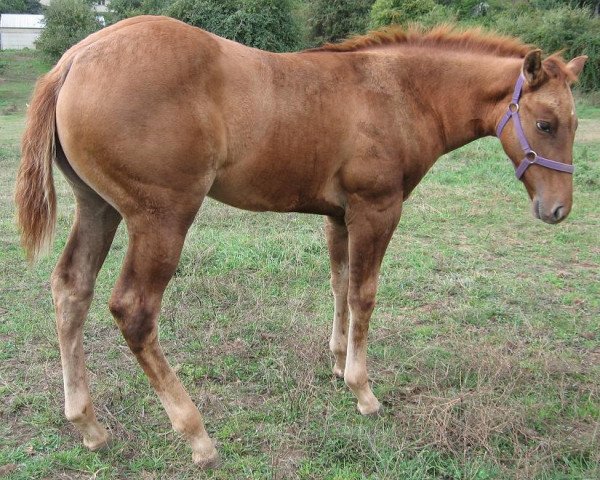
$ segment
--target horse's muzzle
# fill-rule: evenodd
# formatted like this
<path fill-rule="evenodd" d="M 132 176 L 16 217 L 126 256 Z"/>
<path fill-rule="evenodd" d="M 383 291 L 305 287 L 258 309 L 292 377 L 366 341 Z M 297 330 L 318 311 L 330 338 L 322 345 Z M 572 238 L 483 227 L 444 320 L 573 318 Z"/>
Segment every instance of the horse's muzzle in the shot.
<path fill-rule="evenodd" d="M 566 218 L 569 212 L 569 209 L 559 202 L 555 202 L 550 209 L 543 208 L 546 206 L 537 198 L 533 198 L 532 205 L 533 214 L 536 218 L 541 220 L 546 223 L 551 224 L 555 224 L 559 223 Z"/>

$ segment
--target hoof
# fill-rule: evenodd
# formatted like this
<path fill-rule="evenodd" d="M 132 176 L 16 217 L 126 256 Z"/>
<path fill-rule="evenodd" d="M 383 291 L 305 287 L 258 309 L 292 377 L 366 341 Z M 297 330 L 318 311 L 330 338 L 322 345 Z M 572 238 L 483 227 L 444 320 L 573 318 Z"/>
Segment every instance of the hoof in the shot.
<path fill-rule="evenodd" d="M 212 451 L 207 453 L 194 452 L 192 458 L 195 465 L 202 469 L 212 469 L 218 467 L 220 462 L 219 456 L 217 450 L 213 447 Z"/>
<path fill-rule="evenodd" d="M 357 404 L 358 409 L 362 415 L 369 416 L 376 416 L 381 413 L 382 410 L 381 405 L 378 400 L 374 399 L 374 401 L 366 405 Z"/>
<path fill-rule="evenodd" d="M 85 447 L 92 451 L 97 451 L 106 447 L 110 443 L 111 437 L 109 433 L 105 429 L 102 434 L 97 437 L 90 439 L 84 438 L 83 442 Z"/>

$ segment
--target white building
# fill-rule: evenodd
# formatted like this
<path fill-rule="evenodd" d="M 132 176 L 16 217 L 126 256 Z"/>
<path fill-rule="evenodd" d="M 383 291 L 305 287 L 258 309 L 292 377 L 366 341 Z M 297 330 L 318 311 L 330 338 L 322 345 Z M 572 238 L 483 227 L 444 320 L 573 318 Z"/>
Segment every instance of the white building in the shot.
<path fill-rule="evenodd" d="M 35 48 L 35 42 L 40 35 L 44 27 L 44 15 L 22 14 L 2 14 L 0 17 L 0 50 L 16 49 Z M 108 8 L 109 0 L 96 0 L 92 7 L 97 13 L 107 12 Z M 99 14 L 97 18 L 101 25 L 105 26 L 104 18 Z M 52 0 L 40 0 L 41 5 L 48 6 Z"/>
<path fill-rule="evenodd" d="M 35 42 L 40 35 L 44 27 L 44 15 L 20 14 L 2 14 L 0 17 L 0 50 L 12 49 L 35 48 Z"/>

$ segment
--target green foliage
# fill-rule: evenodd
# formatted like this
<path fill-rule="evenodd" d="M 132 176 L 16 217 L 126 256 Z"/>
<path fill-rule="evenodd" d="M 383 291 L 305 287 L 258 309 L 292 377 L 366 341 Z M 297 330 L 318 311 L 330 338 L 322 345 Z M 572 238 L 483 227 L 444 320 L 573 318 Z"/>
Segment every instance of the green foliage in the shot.
<path fill-rule="evenodd" d="M 110 4 L 110 8 L 114 15 L 114 20 L 116 21 L 139 15 L 158 15 L 163 13 L 172 2 L 171 0 L 111 0 Z"/>
<path fill-rule="evenodd" d="M 452 1 L 438 2 L 449 6 L 455 11 L 459 19 L 464 20 L 474 18 L 476 18 L 480 20 L 488 17 L 502 8 L 502 0 L 490 0 L 486 1 L 478 0 L 450 0 Z"/>
<path fill-rule="evenodd" d="M 502 32 L 520 37 L 523 41 L 539 47 L 548 53 L 564 50 L 564 55 L 567 59 L 584 54 L 590 57 L 580 77 L 579 88 L 584 91 L 598 90 L 600 83 L 600 19 L 591 17 L 588 9 L 566 6 L 561 7 L 544 10 L 523 9 L 519 11 L 507 10 L 496 18 L 495 27 Z"/>
<path fill-rule="evenodd" d="M 20 14 L 18 13 L 29 14 L 38 14 L 42 11 L 42 7 L 39 0 L 0 0 L 0 14 L 5 13 L 13 13 Z"/>
<path fill-rule="evenodd" d="M 525 42 L 540 47 L 547 53 L 551 53 L 563 50 L 567 59 L 583 54 L 588 55 L 589 59 L 579 79 L 578 88 L 586 92 L 600 89 L 600 18 L 591 14 L 597 2 L 546 0 L 533 0 L 514 2 L 499 0 L 491 0 L 484 2 L 473 0 L 436 0 L 393 0 L 376 0 L 371 11 L 371 27 L 376 28 L 393 23 L 406 24 L 414 22 L 429 26 L 445 22 L 456 23 L 466 26 L 484 26 L 521 39 Z M 485 8 L 480 6 L 486 4 Z"/>
<path fill-rule="evenodd" d="M 293 5 L 291 0 L 178 0 L 167 10 L 167 14 L 193 25 L 200 27 L 219 35 L 257 48 L 279 52 L 297 49 L 301 46 L 299 27 L 293 15 Z"/>
<path fill-rule="evenodd" d="M 517 36 L 549 53 L 563 49 L 567 58 L 585 54 L 591 57 L 578 83 L 582 91 L 591 91 L 600 89 L 600 19 L 592 14 L 600 4 L 598 0 L 383 0 L 177 0 L 136 0 L 112 0 L 111 7 L 116 20 L 142 14 L 166 14 L 230 39 L 259 48 L 274 51 L 288 51 L 335 41 L 376 28 L 391 24 L 407 24 L 416 23 L 429 27 L 444 23 L 472 26 L 483 26 L 513 36 Z M 0 0 L 0 2 L 32 2 L 38 0 Z"/>
<path fill-rule="evenodd" d="M 405 25 L 411 23 L 419 23 L 427 26 L 431 26 L 443 22 L 452 21 L 455 17 L 454 12 L 449 8 L 435 2 L 435 0 L 376 0 L 371 10 L 370 21 L 370 27 L 377 28 L 392 24 L 400 24 Z"/>
<path fill-rule="evenodd" d="M 359 34 L 364 33 L 367 28 L 369 21 L 369 16 L 374 0 L 313 0 L 309 2 L 309 17 L 308 22 L 310 26 L 311 38 L 313 44 L 322 44 L 328 42 L 334 42 L 348 37 L 354 34 Z"/>
<path fill-rule="evenodd" d="M 89 4 L 82 0 L 53 0 L 46 10 L 45 15 L 45 28 L 42 33 L 36 44 L 39 49 L 53 59 L 58 59 L 67 49 L 95 31 L 99 30 L 101 26 Z"/>

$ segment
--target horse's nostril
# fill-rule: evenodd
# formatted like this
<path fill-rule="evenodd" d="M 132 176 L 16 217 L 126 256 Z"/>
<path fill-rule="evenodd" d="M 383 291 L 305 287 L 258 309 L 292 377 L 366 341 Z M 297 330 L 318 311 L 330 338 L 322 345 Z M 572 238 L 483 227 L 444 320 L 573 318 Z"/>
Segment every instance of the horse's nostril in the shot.
<path fill-rule="evenodd" d="M 559 205 L 555 207 L 552 213 L 553 217 L 554 220 L 557 221 L 561 220 L 563 218 L 564 214 L 564 209 L 563 205 Z"/>

